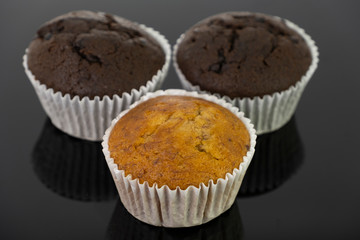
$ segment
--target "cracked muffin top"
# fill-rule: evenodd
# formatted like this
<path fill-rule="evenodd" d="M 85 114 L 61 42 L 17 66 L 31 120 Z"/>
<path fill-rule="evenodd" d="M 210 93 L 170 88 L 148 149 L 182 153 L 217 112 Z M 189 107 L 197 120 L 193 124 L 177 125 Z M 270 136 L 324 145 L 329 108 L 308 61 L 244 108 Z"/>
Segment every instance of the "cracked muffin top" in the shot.
<path fill-rule="evenodd" d="M 239 167 L 250 146 L 250 135 L 243 122 L 227 109 L 217 104 L 199 98 L 184 96 L 160 96 L 148 100 L 133 108 L 118 121 L 110 133 L 108 144 L 111 158 L 113 158 L 119 169 L 125 171 L 125 176 L 131 174 L 133 179 L 139 178 L 140 183 L 148 182 L 151 187 L 155 182 L 159 187 L 166 185 L 173 190 L 178 187 L 185 189 L 192 185 L 198 188 L 201 183 L 207 185 L 211 179 L 216 183 L 219 178 L 225 178 L 226 173 L 232 173 L 234 169 Z"/>
<path fill-rule="evenodd" d="M 285 90 L 296 84 L 307 71 L 312 61 L 310 50 L 302 37 L 286 25 L 285 21 L 264 14 L 241 12 L 229 12 L 210 17 L 196 24 L 185 33 L 183 41 L 179 44 L 177 54 L 177 62 L 186 79 L 194 85 L 199 85 L 201 89 L 233 98 L 238 97 L 249 97 L 262 96 Z"/>
<path fill-rule="evenodd" d="M 129 92 L 133 89 L 138 89 L 154 76 L 162 67 L 165 61 L 165 54 L 158 42 L 137 24 L 116 16 L 103 13 L 98 13 L 87 11 L 76 11 L 57 17 L 43 25 L 37 32 L 36 38 L 30 43 L 27 54 L 28 58 L 28 67 L 37 80 L 49 88 L 53 88 L 55 92 L 59 91 L 64 94 L 69 93 L 72 97 L 77 96 L 81 98 L 87 96 L 92 99 L 96 96 L 102 97 L 106 95 L 111 97 L 115 94 L 120 95 L 124 92 Z"/>

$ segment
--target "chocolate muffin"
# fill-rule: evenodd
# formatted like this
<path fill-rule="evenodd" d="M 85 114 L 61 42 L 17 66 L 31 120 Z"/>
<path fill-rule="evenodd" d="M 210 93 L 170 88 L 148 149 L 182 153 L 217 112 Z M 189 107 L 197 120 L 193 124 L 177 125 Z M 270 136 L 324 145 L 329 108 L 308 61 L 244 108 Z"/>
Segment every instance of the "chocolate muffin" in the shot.
<path fill-rule="evenodd" d="M 178 46 L 176 57 L 177 64 L 183 74 L 191 84 L 198 85 L 200 89 L 232 98 L 241 97 L 261 97 L 265 95 L 283 91 L 296 84 L 308 70 L 312 60 L 312 55 L 306 42 L 296 31 L 288 27 L 285 21 L 266 14 L 241 12 L 227 12 L 210 17 L 196 24 L 185 33 L 184 37 Z"/>
<path fill-rule="evenodd" d="M 55 92 L 59 91 L 64 94 L 68 93 L 72 97 L 77 96 L 81 98 L 86 96 L 92 99 L 96 96 L 102 97 L 106 95 L 111 97 L 115 94 L 120 95 L 125 92 L 129 92 L 133 89 L 138 89 L 149 81 L 161 69 L 165 61 L 165 54 L 159 43 L 139 25 L 128 20 L 108 14 L 85 11 L 76 11 L 57 17 L 43 25 L 37 32 L 36 38 L 30 43 L 27 54 L 28 60 L 28 67 L 37 80 L 48 88 L 53 88 Z"/>

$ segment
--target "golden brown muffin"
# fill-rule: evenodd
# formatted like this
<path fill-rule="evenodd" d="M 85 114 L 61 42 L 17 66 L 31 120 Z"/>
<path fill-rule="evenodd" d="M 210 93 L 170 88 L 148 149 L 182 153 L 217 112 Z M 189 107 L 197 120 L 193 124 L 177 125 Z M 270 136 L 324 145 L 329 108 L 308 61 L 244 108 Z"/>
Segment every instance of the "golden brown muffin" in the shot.
<path fill-rule="evenodd" d="M 117 122 L 110 134 L 108 145 L 111 156 L 120 170 L 124 170 L 126 175 L 131 174 L 133 179 L 139 178 L 140 183 L 147 181 L 151 187 L 155 182 L 159 187 L 166 185 L 171 189 L 176 189 L 177 185 L 183 190 L 192 185 L 197 187 L 203 182 L 206 186 L 211 179 L 216 183 L 218 178 L 225 178 L 226 173 L 232 173 L 234 169 L 239 167 L 250 146 L 250 135 L 242 121 L 227 109 L 214 103 L 198 98 L 183 96 L 160 96 L 144 102 L 132 109 Z"/>

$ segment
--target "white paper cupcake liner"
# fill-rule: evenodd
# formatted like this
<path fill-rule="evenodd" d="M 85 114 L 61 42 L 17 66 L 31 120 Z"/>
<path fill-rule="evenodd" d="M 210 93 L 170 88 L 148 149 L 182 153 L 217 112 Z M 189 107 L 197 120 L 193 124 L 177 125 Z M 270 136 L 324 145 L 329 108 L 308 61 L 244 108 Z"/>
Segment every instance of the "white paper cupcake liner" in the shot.
<path fill-rule="evenodd" d="M 121 95 L 105 96 L 101 98 L 97 96 L 93 99 L 86 97 L 80 98 L 79 96 L 71 97 L 70 94 L 63 94 L 60 92 L 54 92 L 53 88 L 48 88 L 37 80 L 28 67 L 27 60 L 27 48 L 23 59 L 23 64 L 25 71 L 37 94 L 42 106 L 54 125 L 61 130 L 70 135 L 82 139 L 94 141 L 100 141 L 102 138 L 106 129 L 110 126 L 111 120 L 115 118 L 120 112 L 126 109 L 133 103 L 148 92 L 159 90 L 168 72 L 171 56 L 171 48 L 166 38 L 158 32 L 153 29 L 140 24 L 139 26 L 152 36 L 161 46 L 165 54 L 165 62 L 162 68 L 146 84 L 138 89 L 132 89 L 130 93 L 126 92 Z"/>
<path fill-rule="evenodd" d="M 235 201 L 231 208 L 220 216 L 219 217 L 200 227 L 196 227 L 185 229 L 184 228 L 178 229 L 179 228 L 166 229 L 149 225 L 139 221 L 131 216 L 119 200 L 115 208 L 107 230 L 105 240 L 137 240 L 141 239 L 152 240 L 209 240 L 207 239 L 216 240 L 224 239 L 229 240 L 241 240 L 244 234 L 244 229 L 237 201 Z"/>
<path fill-rule="evenodd" d="M 261 134 L 277 130 L 288 122 L 294 113 L 303 91 L 318 66 L 319 58 L 318 59 L 319 54 L 318 49 L 314 42 L 308 34 L 306 34 L 304 30 L 295 24 L 285 19 L 284 20 L 288 27 L 294 30 L 303 37 L 309 48 L 312 56 L 312 61 L 305 75 L 293 86 L 286 90 L 269 95 L 266 95 L 262 97 L 246 98 L 232 98 L 215 93 L 211 93 L 231 103 L 245 113 L 246 117 L 250 118 L 255 127 L 257 134 Z M 196 91 L 202 93 L 209 93 L 209 92 L 201 90 L 198 85 L 192 85 L 186 78 L 180 69 L 177 63 L 177 49 L 184 37 L 183 33 L 178 39 L 173 49 L 173 64 L 177 74 L 184 89 L 191 91 Z M 274 16 L 275 19 L 281 20 L 281 18 Z"/>
<path fill-rule="evenodd" d="M 211 95 L 194 92 L 187 92 L 183 90 L 168 90 L 164 91 L 160 90 L 143 96 L 139 101 L 130 106 L 130 109 L 135 108 L 140 103 L 146 101 L 151 98 L 164 95 L 171 95 L 190 96 L 207 100 L 220 105 L 228 109 L 238 117 L 245 125 L 250 135 L 250 148 L 239 167 L 234 169 L 232 173 L 227 173 L 225 179 L 218 179 L 216 184 L 212 180 L 207 183 L 201 183 L 199 187 L 191 186 L 184 190 L 178 189 L 172 190 L 167 186 L 158 187 L 156 183 L 151 187 L 145 181 L 142 185 L 138 179 L 132 179 L 131 175 L 125 176 L 124 170 L 118 169 L 117 165 L 111 157 L 108 147 L 108 140 L 111 132 L 118 120 L 126 114 L 129 110 L 126 110 L 113 120 L 110 127 L 106 131 L 102 144 L 105 157 L 119 193 L 121 200 L 125 207 L 135 218 L 152 225 L 170 227 L 185 227 L 199 225 L 207 222 L 229 209 L 233 203 L 239 190 L 241 183 L 254 153 L 255 149 L 256 137 L 255 130 L 249 119 L 245 118 L 243 113 L 235 107 L 223 100 Z"/>

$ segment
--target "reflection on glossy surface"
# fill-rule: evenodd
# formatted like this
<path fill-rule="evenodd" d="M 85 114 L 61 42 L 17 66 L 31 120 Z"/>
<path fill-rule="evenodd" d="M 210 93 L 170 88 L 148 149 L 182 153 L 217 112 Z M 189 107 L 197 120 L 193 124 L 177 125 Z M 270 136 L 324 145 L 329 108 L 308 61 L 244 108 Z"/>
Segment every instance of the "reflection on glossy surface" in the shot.
<path fill-rule="evenodd" d="M 255 154 L 244 178 L 242 185 L 240 189 L 239 196 L 248 195 L 260 194 L 274 189 L 284 182 L 299 168 L 303 161 L 304 157 L 304 148 L 297 130 L 295 117 L 293 117 L 285 126 L 274 132 L 258 136 L 256 146 Z"/>
<path fill-rule="evenodd" d="M 210 239 L 214 240 L 221 239 L 243 239 L 243 227 L 238 207 L 236 201 L 230 209 L 218 217 L 207 223 L 199 226 L 186 228 L 171 228 L 157 227 L 146 224 L 138 220 L 128 213 L 122 203 L 118 201 L 107 231 L 106 238 L 110 240 L 116 239 L 118 240 L 122 239 L 131 240 L 145 239 L 156 240 L 161 239 L 165 240 L 169 239 L 174 240 L 178 239 L 185 240 Z"/>
<path fill-rule="evenodd" d="M 100 201 L 114 199 L 117 195 L 116 189 L 102 152 L 101 142 L 90 142 L 74 138 L 60 131 L 47 119 L 45 123 L 41 134 L 33 150 L 32 158 L 33 168 L 36 174 L 43 183 L 49 188 L 55 192 L 65 197 L 83 201 Z"/>

